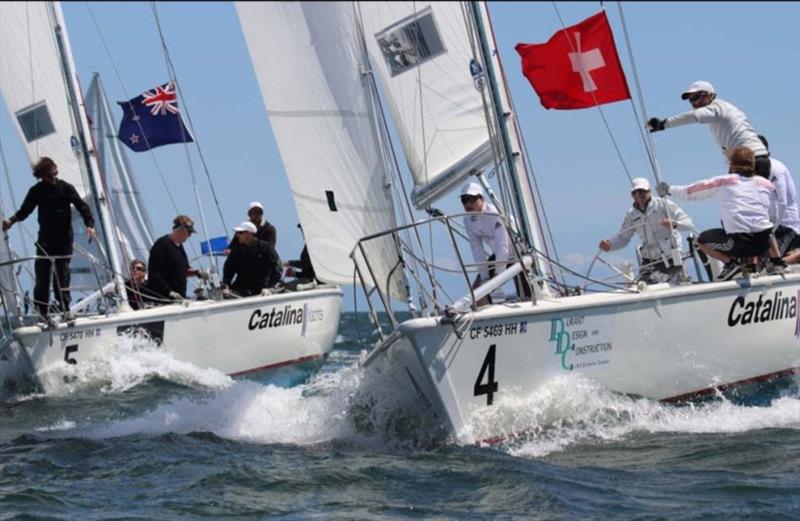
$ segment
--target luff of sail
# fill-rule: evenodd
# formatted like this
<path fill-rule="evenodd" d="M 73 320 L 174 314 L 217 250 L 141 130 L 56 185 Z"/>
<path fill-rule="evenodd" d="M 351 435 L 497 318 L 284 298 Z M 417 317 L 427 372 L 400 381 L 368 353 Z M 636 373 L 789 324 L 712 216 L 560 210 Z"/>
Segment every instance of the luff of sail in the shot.
<path fill-rule="evenodd" d="M 270 121 L 289 181 L 316 275 L 320 280 L 340 284 L 353 283 L 354 267 L 349 255 L 359 238 L 394 228 L 396 221 L 370 100 L 368 79 L 363 73 L 361 44 L 352 2 L 237 2 L 236 7 Z M 401 259 L 396 244 L 389 236 L 366 243 L 374 278 L 382 289 L 401 299 L 406 296 L 399 269 L 392 271 Z"/>
<path fill-rule="evenodd" d="M 436 199 L 458 187 L 471 172 L 484 168 L 493 161 L 480 87 L 481 78 L 473 78 L 471 64 L 482 70 L 478 62 L 474 62 L 461 2 L 358 2 L 371 63 L 386 96 L 415 185 L 412 198 L 418 208 L 428 207 Z"/>
<path fill-rule="evenodd" d="M 117 137 L 117 125 L 113 117 L 99 74 L 94 74 L 86 96 L 87 113 L 92 124 L 92 133 L 97 154 L 97 158 L 108 189 L 120 234 L 123 239 L 123 254 L 128 262 L 134 259 L 148 260 L 150 246 L 154 243 L 151 222 L 142 200 L 140 192 L 124 151 Z"/>

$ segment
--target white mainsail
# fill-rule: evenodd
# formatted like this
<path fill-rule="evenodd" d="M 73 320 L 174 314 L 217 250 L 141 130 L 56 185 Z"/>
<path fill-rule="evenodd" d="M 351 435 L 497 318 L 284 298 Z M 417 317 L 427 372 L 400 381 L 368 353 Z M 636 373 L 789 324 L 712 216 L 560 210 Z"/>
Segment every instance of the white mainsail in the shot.
<path fill-rule="evenodd" d="M 391 111 L 415 185 L 412 199 L 418 208 L 428 207 L 433 201 L 456 188 L 471 172 L 484 168 L 493 161 L 482 96 L 479 86 L 481 79 L 472 77 L 472 71 L 483 71 L 478 62 L 474 60 L 462 2 L 358 2 L 371 62 L 388 100 Z"/>
<path fill-rule="evenodd" d="M 369 91 L 369 78 L 364 74 L 363 51 L 352 2 L 237 2 L 236 7 L 272 127 L 290 184 L 317 277 L 329 283 L 348 284 L 354 281 L 353 263 L 348 256 L 359 238 L 393 228 L 396 224 L 387 173 L 382 158 Z M 406 298 L 400 269 L 391 272 L 401 258 L 396 245 L 389 237 L 367 243 L 371 269 L 378 284 L 397 298 Z"/>
<path fill-rule="evenodd" d="M 117 125 L 113 117 L 99 74 L 95 74 L 87 92 L 86 101 L 87 113 L 92 125 L 92 134 L 97 156 L 110 198 L 116 221 L 123 240 L 123 254 L 128 262 L 134 259 L 147 260 L 150 248 L 154 242 L 151 221 L 143 203 L 139 189 L 121 144 L 117 137 Z"/>

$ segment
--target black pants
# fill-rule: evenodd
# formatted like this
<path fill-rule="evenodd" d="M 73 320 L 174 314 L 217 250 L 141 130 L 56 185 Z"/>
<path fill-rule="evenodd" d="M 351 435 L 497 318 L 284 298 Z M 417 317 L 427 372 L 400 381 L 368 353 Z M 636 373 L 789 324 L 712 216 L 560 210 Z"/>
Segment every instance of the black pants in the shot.
<path fill-rule="evenodd" d="M 514 277 L 515 288 L 518 296 L 523 297 L 530 298 L 532 293 L 527 278 L 524 273 L 521 273 Z M 489 266 L 489 279 L 494 277 L 496 273 L 494 266 Z M 492 254 L 487 260 L 487 262 L 491 262 L 496 259 L 495 254 Z M 506 269 L 514 265 L 516 261 L 507 264 Z M 489 301 L 491 304 L 491 297 L 489 297 Z"/>
<path fill-rule="evenodd" d="M 53 285 L 53 289 L 62 311 L 68 311 L 71 300 L 69 289 L 70 277 L 69 267 L 71 258 L 57 258 L 53 261 L 46 259 L 37 259 L 34 265 L 36 281 L 33 294 L 37 311 L 45 317 L 48 312 L 51 279 Z M 46 251 L 37 243 L 36 250 L 37 256 L 56 255 L 50 251 Z M 70 252 L 58 255 L 70 255 Z M 54 265 L 55 270 L 51 270 Z"/>

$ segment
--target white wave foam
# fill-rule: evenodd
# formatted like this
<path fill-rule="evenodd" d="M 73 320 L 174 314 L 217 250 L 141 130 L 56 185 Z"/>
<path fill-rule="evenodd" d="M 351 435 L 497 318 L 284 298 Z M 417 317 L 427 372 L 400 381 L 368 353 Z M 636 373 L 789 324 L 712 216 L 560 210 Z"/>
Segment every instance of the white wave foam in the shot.
<path fill-rule="evenodd" d="M 55 396 L 69 395 L 86 388 L 94 389 L 99 387 L 101 392 L 110 393 L 123 392 L 156 377 L 184 385 L 212 388 L 228 388 L 234 381 L 219 370 L 202 368 L 177 360 L 168 352 L 151 341 L 140 337 L 123 335 L 116 337 L 107 355 L 102 359 L 83 360 L 75 365 L 58 364 L 55 368 L 39 376 L 46 395 Z"/>
<path fill-rule="evenodd" d="M 736 433 L 768 428 L 800 428 L 800 397 L 788 396 L 777 398 L 767 406 L 753 406 L 739 405 L 723 399 L 698 405 L 675 406 L 641 398 L 634 398 L 613 393 L 593 381 L 573 375 L 553 379 L 528 397 L 500 400 L 490 409 L 483 408 L 472 416 L 472 433 L 476 439 L 488 439 L 481 434 L 496 432 L 499 424 L 508 433 L 520 433 L 523 441 L 510 444 L 506 450 L 513 455 L 527 457 L 539 457 L 579 444 L 600 441 L 616 441 L 636 432 L 659 433 Z"/>
<path fill-rule="evenodd" d="M 39 432 L 66 431 L 73 429 L 77 426 L 76 422 L 68 420 L 62 420 L 53 424 L 43 427 L 36 428 L 35 430 Z"/>
<path fill-rule="evenodd" d="M 336 372 L 318 375 L 306 384 L 287 389 L 246 380 L 238 381 L 228 388 L 216 390 L 209 396 L 201 398 L 180 398 L 161 405 L 140 417 L 118 421 L 94 430 L 89 436 L 104 438 L 137 434 L 157 435 L 169 432 L 183 434 L 194 432 L 210 432 L 227 439 L 267 444 L 278 443 L 309 445 L 349 437 L 352 433 L 346 410 L 349 395 L 358 383 L 357 369 L 350 367 Z"/>

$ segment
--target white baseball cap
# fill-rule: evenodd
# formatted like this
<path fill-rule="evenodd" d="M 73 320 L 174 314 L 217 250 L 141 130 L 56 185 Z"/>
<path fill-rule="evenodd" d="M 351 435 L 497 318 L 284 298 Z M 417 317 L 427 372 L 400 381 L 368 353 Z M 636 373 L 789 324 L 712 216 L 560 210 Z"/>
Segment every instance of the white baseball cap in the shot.
<path fill-rule="evenodd" d="M 469 195 L 473 196 L 478 195 L 483 196 L 483 191 L 481 185 L 474 182 L 472 182 L 465 185 L 462 189 L 460 196 Z"/>
<path fill-rule="evenodd" d="M 254 234 L 258 231 L 256 227 L 252 222 L 248 221 L 244 221 L 239 225 L 233 228 L 234 231 L 239 232 L 249 232 Z"/>
<path fill-rule="evenodd" d="M 682 93 L 681 98 L 683 100 L 687 99 L 692 94 L 699 92 L 705 92 L 715 94 L 715 89 L 709 82 L 705 81 L 696 81 L 691 84 L 689 88 Z"/>
<path fill-rule="evenodd" d="M 248 212 L 254 208 L 258 208 L 262 210 L 263 213 L 263 207 L 261 203 L 257 201 L 252 201 L 254 202 L 249 203 L 248 208 Z"/>
<path fill-rule="evenodd" d="M 639 189 L 650 191 L 650 185 L 649 181 L 645 178 L 636 178 L 632 180 L 632 186 L 631 191 Z"/>

